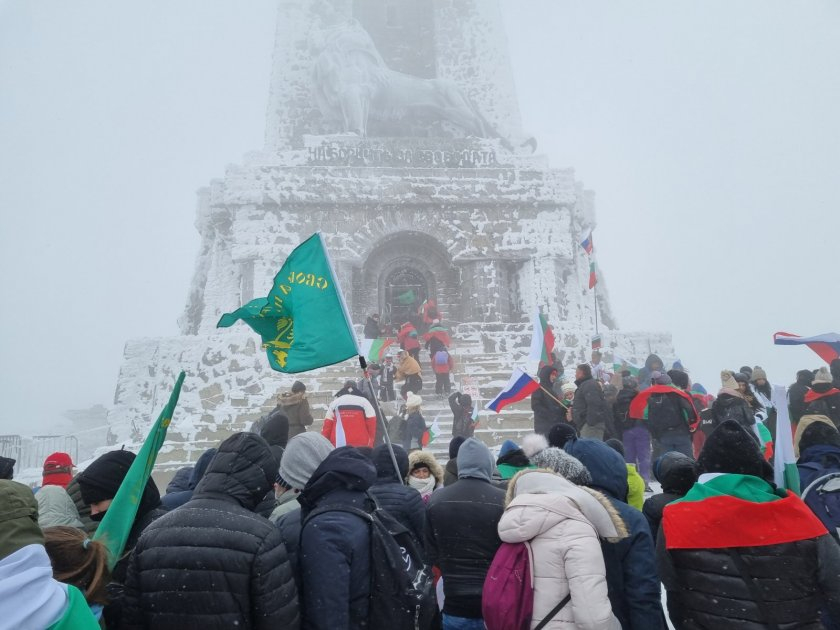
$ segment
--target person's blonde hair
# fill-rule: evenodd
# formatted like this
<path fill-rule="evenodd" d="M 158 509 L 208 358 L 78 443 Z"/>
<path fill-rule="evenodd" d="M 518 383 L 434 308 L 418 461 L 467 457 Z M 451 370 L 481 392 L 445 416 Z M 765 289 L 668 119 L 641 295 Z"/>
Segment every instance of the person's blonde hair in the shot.
<path fill-rule="evenodd" d="M 90 540 L 84 531 L 68 526 L 55 526 L 44 528 L 45 547 L 53 568 L 53 576 L 56 580 L 76 587 L 83 592 L 88 603 L 104 605 L 108 603 L 106 587 L 111 576 L 108 566 L 108 550 L 101 542 Z"/>

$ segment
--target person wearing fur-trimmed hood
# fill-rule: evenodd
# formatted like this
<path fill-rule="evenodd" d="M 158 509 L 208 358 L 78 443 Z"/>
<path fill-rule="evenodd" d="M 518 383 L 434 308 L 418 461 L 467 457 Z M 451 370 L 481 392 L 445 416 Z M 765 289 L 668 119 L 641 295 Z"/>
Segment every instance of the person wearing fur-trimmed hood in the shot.
<path fill-rule="evenodd" d="M 551 470 L 522 470 L 512 478 L 507 491 L 505 511 L 498 525 L 499 536 L 504 542 L 513 543 L 529 542 L 533 552 L 533 579 L 534 597 L 532 625 L 543 620 L 554 607 L 568 595 L 572 598 L 549 622 L 545 629 L 570 627 L 590 629 L 619 629 L 621 625 L 613 613 L 608 595 L 605 565 L 599 539 L 617 541 L 629 536 L 625 523 L 607 498 L 598 491 L 579 487 Z"/>
<path fill-rule="evenodd" d="M 433 492 L 444 486 L 444 473 L 443 469 L 432 454 L 426 451 L 417 450 L 409 453 L 408 460 L 409 464 L 408 468 L 409 470 L 407 479 L 409 487 L 416 489 L 420 494 L 425 504 L 427 504 Z"/>

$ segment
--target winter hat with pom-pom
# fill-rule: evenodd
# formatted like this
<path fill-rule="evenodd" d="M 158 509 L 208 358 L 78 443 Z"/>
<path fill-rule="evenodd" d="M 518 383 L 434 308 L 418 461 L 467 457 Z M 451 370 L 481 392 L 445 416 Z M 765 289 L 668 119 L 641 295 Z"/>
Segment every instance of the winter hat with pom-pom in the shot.
<path fill-rule="evenodd" d="M 568 441 L 577 437 L 577 433 L 573 425 L 562 422 L 553 425 L 549 431 L 548 438 L 549 445 L 552 447 L 563 448 Z"/>
<path fill-rule="evenodd" d="M 577 387 L 575 384 L 570 382 L 571 383 L 566 383 L 562 385 L 561 390 L 563 394 L 574 392 L 576 391 Z"/>
<path fill-rule="evenodd" d="M 754 383 L 761 379 L 767 381 L 767 375 L 764 369 L 757 365 L 753 370 L 750 381 Z"/>
<path fill-rule="evenodd" d="M 549 443 L 545 436 L 536 433 L 525 435 L 522 441 L 522 450 L 529 459 L 541 451 L 549 447 Z"/>
<path fill-rule="evenodd" d="M 738 383 L 735 378 L 734 373 L 728 370 L 723 370 L 721 373 L 721 381 L 722 385 L 720 393 L 724 393 L 737 396 L 741 396 L 741 395 L 738 389 Z"/>
<path fill-rule="evenodd" d="M 589 485 L 592 481 L 590 473 L 580 461 L 559 448 L 549 447 L 536 454 L 532 460 L 533 464 L 540 468 L 546 468 L 552 470 L 572 482 L 578 485 Z"/>
<path fill-rule="evenodd" d="M 408 392 L 406 400 L 406 409 L 410 411 L 419 409 L 422 405 L 422 398 L 416 394 L 412 392 Z"/>
<path fill-rule="evenodd" d="M 773 469 L 765 460 L 760 451 L 758 441 L 734 420 L 725 420 L 708 437 L 697 460 L 701 473 L 726 473 L 751 475 L 772 481 L 773 477 Z"/>
<path fill-rule="evenodd" d="M 820 383 L 824 383 L 831 384 L 833 380 L 828 368 L 824 366 L 819 368 L 813 380 L 812 385 L 816 385 Z"/>

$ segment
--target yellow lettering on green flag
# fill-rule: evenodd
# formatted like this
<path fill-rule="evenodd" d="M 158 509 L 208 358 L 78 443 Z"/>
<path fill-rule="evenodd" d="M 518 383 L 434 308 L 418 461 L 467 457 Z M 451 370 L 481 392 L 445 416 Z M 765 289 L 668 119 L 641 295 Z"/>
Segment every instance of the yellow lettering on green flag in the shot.
<path fill-rule="evenodd" d="M 109 569 L 112 570 L 122 554 L 134 522 L 142 495 L 155 463 L 157 455 L 163 443 L 174 412 L 185 376 L 183 370 L 177 378 L 174 388 L 167 404 L 152 427 L 143 445 L 127 473 L 111 504 L 108 508 L 93 538 L 104 543 L 109 552 Z"/>
<path fill-rule="evenodd" d="M 286 373 L 298 373 L 337 363 L 359 354 L 358 346 L 341 292 L 320 232 L 316 233 L 293 250 L 275 277 L 272 288 L 267 297 L 255 299 L 233 312 L 223 315 L 217 324 L 219 328 L 228 327 L 241 320 L 259 334 L 272 369 Z"/>

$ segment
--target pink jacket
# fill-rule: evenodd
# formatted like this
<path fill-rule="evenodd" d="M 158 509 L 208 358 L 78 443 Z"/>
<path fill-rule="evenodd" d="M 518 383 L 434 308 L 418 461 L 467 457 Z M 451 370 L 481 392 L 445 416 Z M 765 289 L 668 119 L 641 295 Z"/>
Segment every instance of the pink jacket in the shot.
<path fill-rule="evenodd" d="M 545 470 L 524 470 L 517 474 L 509 483 L 507 507 L 498 525 L 501 540 L 509 543 L 530 542 L 533 554 L 534 608 L 531 627 L 535 627 L 567 594 L 571 593 L 571 601 L 544 627 L 552 629 L 620 630 L 621 626 L 612 612 L 608 594 L 600 538 L 619 539 L 628 536 L 625 525 L 608 500 L 597 492 L 578 487 L 560 476 Z"/>

